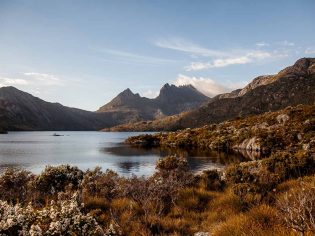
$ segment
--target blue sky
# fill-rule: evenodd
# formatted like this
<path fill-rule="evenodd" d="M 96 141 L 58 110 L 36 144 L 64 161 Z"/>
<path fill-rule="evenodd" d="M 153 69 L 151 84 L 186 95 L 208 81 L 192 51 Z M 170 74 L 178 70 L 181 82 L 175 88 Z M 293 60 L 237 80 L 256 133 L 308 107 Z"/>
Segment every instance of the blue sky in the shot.
<path fill-rule="evenodd" d="M 295 62 L 299 57 L 315 57 L 315 0 L 258 1 L 246 0 L 232 1 L 183 1 L 171 1 L 167 0 L 151 1 L 134 0 L 124 1 L 116 0 L 110 1 L 50 0 L 30 0 L 26 1 L 0 0 L 0 86 L 14 86 L 51 102 L 59 102 L 65 105 L 91 110 L 95 110 L 110 100 L 127 87 L 143 96 L 154 97 L 164 83 L 174 83 L 178 85 L 190 83 L 210 96 L 241 87 L 258 75 L 272 74 Z"/>

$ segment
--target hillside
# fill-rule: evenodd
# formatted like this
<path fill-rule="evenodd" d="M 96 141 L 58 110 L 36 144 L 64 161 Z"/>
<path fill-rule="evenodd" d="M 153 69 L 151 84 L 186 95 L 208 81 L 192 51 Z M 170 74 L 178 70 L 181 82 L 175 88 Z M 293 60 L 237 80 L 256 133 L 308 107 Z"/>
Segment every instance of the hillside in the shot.
<path fill-rule="evenodd" d="M 260 115 L 250 116 L 246 118 L 239 118 L 221 123 L 217 124 L 207 125 L 200 128 L 180 130 L 173 132 L 159 133 L 151 135 L 143 135 L 132 137 L 126 140 L 127 143 L 135 146 L 146 147 L 156 146 L 196 148 L 204 150 L 206 149 L 219 150 L 233 150 L 245 152 L 251 152 L 259 154 L 269 154 L 274 151 L 285 150 L 289 151 L 304 150 L 312 150 L 315 155 L 315 105 L 299 105 L 295 107 L 290 107 L 274 112 L 267 112 Z M 256 155 L 247 155 L 251 157 Z"/>
<path fill-rule="evenodd" d="M 163 117 L 169 115 L 179 113 L 186 110 L 190 110 L 194 107 L 200 105 L 209 98 L 199 92 L 191 86 L 182 86 L 178 87 L 166 84 L 161 90 L 159 96 L 154 99 L 150 99 L 142 97 L 138 94 L 133 94 L 129 88 L 121 93 L 109 103 L 100 108 L 97 112 L 91 112 L 79 109 L 67 107 L 60 104 L 47 102 L 17 89 L 13 87 L 4 87 L 0 88 L 0 129 L 4 134 L 6 130 L 95 130 L 99 130 L 105 127 L 110 127 L 121 124 Z"/>
<path fill-rule="evenodd" d="M 141 97 L 138 93 L 134 94 L 130 89 L 127 89 L 122 92 L 116 97 L 108 103 L 103 106 L 99 108 L 98 113 L 110 112 L 129 112 L 133 115 L 128 118 L 129 122 L 143 120 L 151 120 L 171 115 L 178 114 L 182 112 L 190 110 L 201 105 L 205 102 L 209 100 L 209 98 L 201 93 L 192 86 L 191 85 L 183 86 L 178 87 L 174 85 L 165 84 L 161 89 L 159 94 L 156 98 L 152 99 Z"/>
<path fill-rule="evenodd" d="M 104 127 L 108 127 L 117 124 L 116 119 L 117 118 L 121 119 L 129 114 L 126 113 L 109 113 L 99 114 L 74 108 L 70 108 L 57 103 L 50 103 L 33 96 L 25 92 L 19 90 L 13 87 L 2 87 L 0 90 L 0 127 L 5 130 L 97 130 Z"/>
<path fill-rule="evenodd" d="M 245 117 L 251 115 L 260 114 L 269 111 L 275 111 L 290 106 L 294 106 L 300 104 L 315 104 L 315 58 L 301 58 L 294 65 L 286 68 L 275 75 L 259 76 L 241 90 L 237 90 L 227 94 L 222 94 L 213 98 L 205 105 L 190 112 L 183 113 L 179 115 L 152 121 L 121 125 L 110 129 L 113 131 L 163 131 L 187 128 L 199 127 L 208 124 L 220 122 L 238 117 Z"/>

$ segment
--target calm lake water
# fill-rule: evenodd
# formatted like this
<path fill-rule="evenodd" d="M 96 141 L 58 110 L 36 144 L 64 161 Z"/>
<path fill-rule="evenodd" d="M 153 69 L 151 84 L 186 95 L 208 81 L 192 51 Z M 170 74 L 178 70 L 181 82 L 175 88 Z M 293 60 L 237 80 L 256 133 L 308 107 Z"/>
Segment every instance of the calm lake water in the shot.
<path fill-rule="evenodd" d="M 22 168 L 29 170 L 35 173 L 40 173 L 46 165 L 53 165 L 68 164 L 78 166 L 81 170 L 91 169 L 99 165 L 104 170 L 111 169 L 124 176 L 130 176 L 134 174 L 139 176 L 143 175 L 147 176 L 152 174 L 155 169 L 155 165 L 158 159 L 170 154 L 174 154 L 186 156 L 189 164 L 194 171 L 200 171 L 204 169 L 223 168 L 227 163 L 244 158 L 238 154 L 228 154 L 224 153 L 196 151 L 192 150 L 170 149 L 141 149 L 128 146 L 122 143 L 127 137 L 137 135 L 142 133 L 116 132 L 56 132 L 64 136 L 53 136 L 54 132 L 9 132 L 9 134 L 0 135 L 0 173 L 7 167 Z"/>

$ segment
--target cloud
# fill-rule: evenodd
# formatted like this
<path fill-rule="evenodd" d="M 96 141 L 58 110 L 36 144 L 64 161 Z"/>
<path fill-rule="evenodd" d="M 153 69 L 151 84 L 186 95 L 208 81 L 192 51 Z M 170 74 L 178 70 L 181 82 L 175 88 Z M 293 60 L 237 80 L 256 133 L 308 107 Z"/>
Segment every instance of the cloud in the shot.
<path fill-rule="evenodd" d="M 171 39 L 161 39 L 154 42 L 155 45 L 161 48 L 164 48 L 178 51 L 195 55 L 210 57 L 227 56 L 227 53 L 225 52 L 205 48 L 191 42 L 178 38 L 173 38 Z"/>
<path fill-rule="evenodd" d="M 257 49 L 257 47 L 260 48 L 270 46 L 270 44 L 265 42 L 257 42 L 256 44 L 256 49 L 236 49 L 215 50 L 203 47 L 199 45 L 183 39 L 179 38 L 173 38 L 169 39 L 160 39 L 155 41 L 154 43 L 157 47 L 164 48 L 177 51 L 182 52 L 189 54 L 191 63 L 183 68 L 187 71 L 193 71 L 204 70 L 212 68 L 217 68 L 226 67 L 232 65 L 240 65 L 252 63 L 256 63 L 267 59 L 271 61 L 279 58 L 288 56 L 288 54 L 283 52 L 284 49 L 282 48 L 280 53 L 275 50 L 263 50 Z M 293 46 L 294 43 L 286 41 L 278 42 L 282 44 L 280 45 Z M 208 58 L 207 60 L 204 58 Z"/>
<path fill-rule="evenodd" d="M 154 98 L 158 96 L 159 95 L 159 91 L 154 91 L 150 89 L 146 90 L 144 93 L 143 91 L 143 96 L 149 98 Z"/>
<path fill-rule="evenodd" d="M 213 68 L 225 67 L 231 65 L 236 65 L 252 63 L 258 60 L 260 60 L 268 58 L 272 56 L 272 54 L 268 52 L 262 51 L 252 51 L 243 56 L 233 57 L 230 58 L 216 59 L 211 62 L 193 62 L 188 66 L 185 67 L 186 71 L 193 71 L 202 70 L 206 69 Z"/>
<path fill-rule="evenodd" d="M 22 74 L 27 77 L 28 80 L 32 83 L 39 83 L 40 85 L 49 86 L 55 85 L 60 86 L 64 85 L 63 80 L 58 77 L 54 75 L 50 74 L 33 72 L 27 72 Z"/>
<path fill-rule="evenodd" d="M 262 41 L 263 42 L 257 42 L 255 45 L 258 47 L 263 47 L 270 46 L 270 44 Z"/>
<path fill-rule="evenodd" d="M 14 77 L 0 77 L 0 86 L 18 86 L 16 87 L 23 86 L 23 87 L 28 86 L 46 87 L 49 86 L 62 86 L 64 85 L 64 81 L 55 75 L 42 73 L 32 72 L 26 72 L 24 73 L 15 75 Z"/>
<path fill-rule="evenodd" d="M 286 40 L 280 42 L 277 44 L 280 44 L 282 46 L 291 47 L 295 46 L 295 43 L 294 42 L 290 42 Z"/>
<path fill-rule="evenodd" d="M 308 48 L 305 50 L 305 54 L 315 54 L 315 49 L 313 48 Z"/>
<path fill-rule="evenodd" d="M 22 79 L 6 78 L 0 77 L 0 87 L 7 86 L 13 86 L 22 85 L 26 85 L 29 83 L 26 80 Z"/>
<path fill-rule="evenodd" d="M 210 97 L 214 97 L 213 96 L 231 91 L 232 89 L 228 87 L 222 85 L 209 78 L 200 77 L 198 78 L 196 77 L 192 77 L 181 74 L 179 74 L 175 81 L 172 83 L 178 86 L 191 84 L 192 85 L 198 90 L 204 94 Z"/>
<path fill-rule="evenodd" d="M 128 63 L 139 64 L 144 65 L 142 64 L 149 65 L 162 65 L 177 62 L 174 60 L 161 58 L 148 56 L 122 51 L 109 49 L 99 48 L 95 48 L 96 51 L 113 56 L 115 59 L 116 57 L 116 62 L 123 63 Z M 114 60 L 110 59 L 107 58 L 103 60 L 109 61 L 113 61 Z"/>

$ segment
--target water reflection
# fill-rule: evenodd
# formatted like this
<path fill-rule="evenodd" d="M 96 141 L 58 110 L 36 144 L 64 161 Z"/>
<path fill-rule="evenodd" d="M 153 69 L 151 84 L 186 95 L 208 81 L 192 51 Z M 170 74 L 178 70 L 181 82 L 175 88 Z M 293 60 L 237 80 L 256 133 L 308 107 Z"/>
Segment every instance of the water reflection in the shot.
<path fill-rule="evenodd" d="M 118 163 L 119 168 L 124 172 L 126 173 L 137 172 L 139 171 L 141 165 L 140 162 L 130 162 L 126 161 L 128 162 L 122 162 Z"/>
<path fill-rule="evenodd" d="M 238 153 L 239 153 L 248 159 L 253 160 L 257 160 L 262 158 L 264 156 L 260 153 L 262 152 L 258 152 L 249 150 L 239 150 Z"/>
<path fill-rule="evenodd" d="M 99 151 L 103 152 L 118 156 L 134 157 L 139 156 L 154 156 L 165 157 L 170 155 L 174 155 L 186 157 L 189 165 L 193 171 L 200 171 L 204 169 L 220 169 L 231 163 L 237 163 L 250 160 L 251 159 L 238 152 L 222 152 L 198 149 L 194 149 L 172 148 L 168 147 L 148 148 L 144 148 L 136 147 L 128 145 L 122 143 L 120 144 L 112 145 L 108 147 L 103 148 Z M 140 166 L 138 162 L 127 161 L 127 162 L 119 163 L 119 166 L 124 169 L 131 170 L 134 168 L 139 168 Z"/>
<path fill-rule="evenodd" d="M 56 137 L 52 136 L 52 132 L 11 132 L 0 137 L 0 172 L 9 167 L 26 169 L 38 174 L 44 169 L 46 165 L 55 165 L 67 164 L 77 166 L 83 170 L 92 169 L 99 165 L 103 170 L 110 169 L 124 176 L 130 176 L 134 174 L 139 176 L 143 175 L 148 176 L 154 173 L 157 160 L 168 155 L 175 155 L 187 157 L 188 163 L 194 171 L 199 171 L 204 169 L 223 168 L 226 164 L 248 160 L 240 153 L 226 153 L 204 150 L 185 149 L 163 148 L 155 148 L 147 149 L 132 147 L 122 144 L 125 139 L 131 136 L 142 134 L 143 133 L 113 132 L 61 132 L 65 136 Z"/>

